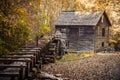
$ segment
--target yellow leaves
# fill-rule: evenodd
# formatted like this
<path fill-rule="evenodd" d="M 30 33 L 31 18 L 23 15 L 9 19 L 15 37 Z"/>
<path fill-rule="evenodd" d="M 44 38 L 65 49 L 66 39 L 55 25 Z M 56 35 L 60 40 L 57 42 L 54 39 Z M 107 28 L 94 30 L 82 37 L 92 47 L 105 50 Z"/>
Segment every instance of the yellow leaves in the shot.
<path fill-rule="evenodd" d="M 29 5 L 32 6 L 33 4 L 32 0 L 30 3 L 29 1 Z"/>
<path fill-rule="evenodd" d="M 20 20 L 20 23 L 24 25 L 27 23 L 23 20 Z"/>
<path fill-rule="evenodd" d="M 93 53 L 85 53 L 84 55 L 83 53 L 83 58 L 85 58 L 90 57 L 96 55 Z"/>
<path fill-rule="evenodd" d="M 112 39 L 111 40 L 110 38 L 109 43 L 113 44 L 117 43 L 117 41 Z"/>
<path fill-rule="evenodd" d="M 3 20 L 4 22 L 8 22 L 9 21 L 7 17 L 4 17 Z"/>
<path fill-rule="evenodd" d="M 8 29 L 7 35 L 10 36 L 11 35 L 11 31 L 9 30 Z"/>
<path fill-rule="evenodd" d="M 45 25 L 44 29 L 46 32 L 50 32 L 51 31 L 50 27 L 46 26 Z"/>
<path fill-rule="evenodd" d="M 17 0 L 18 4 L 21 0 Z"/>
<path fill-rule="evenodd" d="M 19 7 L 18 12 L 23 15 L 27 14 L 27 12 L 26 8 L 20 8 Z"/>
<path fill-rule="evenodd" d="M 120 37 L 119 36 L 118 41 L 120 41 Z"/>
<path fill-rule="evenodd" d="M 39 3 L 42 1 L 38 1 L 34 0 L 36 1 L 33 0 L 29 2 L 29 6 L 33 7 L 36 11 L 37 10 L 40 8 L 41 4 Z"/>
<path fill-rule="evenodd" d="M 32 36 L 28 36 L 28 41 L 32 41 L 33 40 Z"/>
<path fill-rule="evenodd" d="M 23 19 L 22 21 L 21 19 L 21 23 L 24 23 Z"/>
<path fill-rule="evenodd" d="M 49 25 L 46 25 L 44 24 L 40 26 L 39 27 L 36 32 L 36 34 L 41 35 L 45 35 L 51 31 L 51 29 Z"/>
<path fill-rule="evenodd" d="M 56 62 L 62 62 L 67 61 L 78 60 L 89 57 L 96 55 L 93 53 L 87 52 L 85 53 L 78 54 L 74 53 L 70 53 L 66 54 L 59 60 Z"/>
<path fill-rule="evenodd" d="M 22 15 L 20 16 L 25 15 L 27 14 L 27 8 L 25 7 L 21 7 L 17 6 L 19 7 L 15 7 L 11 10 L 15 13 L 12 14 Z"/>
<path fill-rule="evenodd" d="M 29 5 L 31 6 L 32 4 L 30 1 Z"/>

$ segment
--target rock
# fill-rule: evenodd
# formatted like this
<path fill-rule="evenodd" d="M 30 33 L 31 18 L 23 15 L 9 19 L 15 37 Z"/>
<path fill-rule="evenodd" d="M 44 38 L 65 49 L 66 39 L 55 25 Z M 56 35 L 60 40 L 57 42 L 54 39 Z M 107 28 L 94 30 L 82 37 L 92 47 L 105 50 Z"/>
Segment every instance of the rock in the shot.
<path fill-rule="evenodd" d="M 45 79 L 58 80 L 64 80 L 61 78 L 59 78 L 51 74 L 49 74 L 45 72 L 41 72 L 41 74 L 39 76 L 42 78 L 40 79 Z"/>
<path fill-rule="evenodd" d="M 63 75 L 61 74 L 55 74 L 56 77 L 61 77 Z"/>

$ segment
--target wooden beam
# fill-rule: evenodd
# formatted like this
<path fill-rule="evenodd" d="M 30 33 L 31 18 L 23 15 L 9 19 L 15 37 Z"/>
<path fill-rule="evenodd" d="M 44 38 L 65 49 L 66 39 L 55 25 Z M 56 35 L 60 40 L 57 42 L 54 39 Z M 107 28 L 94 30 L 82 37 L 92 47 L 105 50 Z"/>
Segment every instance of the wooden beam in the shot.
<path fill-rule="evenodd" d="M 35 58 L 35 56 L 33 55 L 5 55 L 1 56 L 1 58 Z"/>
<path fill-rule="evenodd" d="M 28 58 L 27 60 L 26 58 L 22 59 L 18 58 L 18 59 L 6 58 L 0 58 L 0 62 L 11 61 L 15 62 L 13 61 L 18 62 L 30 62 L 32 61 Z"/>
<path fill-rule="evenodd" d="M 25 68 L 28 66 L 24 64 L 0 64 L 0 68 L 19 68 L 20 70 L 19 72 L 18 70 L 19 74 L 19 75 L 22 80 L 25 79 L 25 75 L 26 71 L 25 73 Z M 12 78 L 11 74 L 12 74 L 15 75 L 13 73 L 9 74 L 11 73 L 7 73 L 6 75 L 6 72 L 2 72 L 2 74 L 0 74 L 1 75 L 6 76 L 11 76 Z M 17 71 L 15 72 L 17 73 Z M 13 71 L 12 70 L 12 72 L 13 72 Z M 4 74 L 5 75 L 3 75 L 3 74 Z"/>
<path fill-rule="evenodd" d="M 0 77 L 19 77 L 20 73 L 19 75 L 19 72 L 0 72 Z"/>
<path fill-rule="evenodd" d="M 36 63 L 39 58 L 38 54 L 39 55 L 38 53 L 28 52 L 13 52 L 9 54 L 12 55 L 30 55 L 31 54 L 35 56 L 35 61 Z"/>
<path fill-rule="evenodd" d="M 30 58 L 32 63 L 31 66 L 33 67 L 34 66 L 36 62 L 35 58 L 37 58 L 33 55 L 4 55 L 0 58 L 10 58 L 14 59 L 19 58 Z"/>
<path fill-rule="evenodd" d="M 15 68 L 24 68 L 28 66 L 24 64 L 0 64 L 0 68 L 8 68 L 6 67 Z"/>
<path fill-rule="evenodd" d="M 33 66 L 29 66 L 33 64 L 31 64 L 32 61 L 29 57 L 28 59 L 26 58 L 22 59 L 18 58 L 19 59 L 6 58 L 0 58 L 0 62 L 4 63 L 7 62 L 26 62 L 27 64 L 27 74 L 31 71 L 32 67 Z"/>

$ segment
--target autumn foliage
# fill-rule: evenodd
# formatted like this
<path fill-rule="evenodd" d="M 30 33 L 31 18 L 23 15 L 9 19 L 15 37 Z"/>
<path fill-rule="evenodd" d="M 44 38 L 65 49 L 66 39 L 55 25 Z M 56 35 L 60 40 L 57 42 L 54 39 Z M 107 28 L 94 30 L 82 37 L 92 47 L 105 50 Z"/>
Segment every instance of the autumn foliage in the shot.
<path fill-rule="evenodd" d="M 120 1 L 118 0 L 0 0 L 0 52 L 1 54 L 6 53 L 24 45 L 36 39 L 34 37 L 49 34 L 49 32 L 54 30 L 54 21 L 59 15 L 62 11 L 71 10 L 81 11 L 85 10 L 89 11 L 96 10 L 105 10 L 109 16 L 110 19 L 112 24 L 111 31 L 110 35 L 111 34 L 110 38 L 116 42 L 118 43 L 114 44 L 119 51 L 119 46 L 120 42 L 119 41 L 120 36 L 116 34 L 120 32 L 119 26 L 120 27 L 120 5 Z"/>

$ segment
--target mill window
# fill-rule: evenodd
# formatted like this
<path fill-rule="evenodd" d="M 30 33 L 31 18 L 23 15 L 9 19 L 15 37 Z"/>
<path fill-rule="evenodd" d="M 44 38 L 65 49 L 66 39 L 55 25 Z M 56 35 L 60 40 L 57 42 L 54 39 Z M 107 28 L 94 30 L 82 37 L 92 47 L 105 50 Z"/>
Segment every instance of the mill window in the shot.
<path fill-rule="evenodd" d="M 103 43 L 102 41 L 101 46 L 104 47 L 104 42 Z"/>
<path fill-rule="evenodd" d="M 105 34 L 105 28 L 102 28 L 102 35 L 104 38 Z"/>

